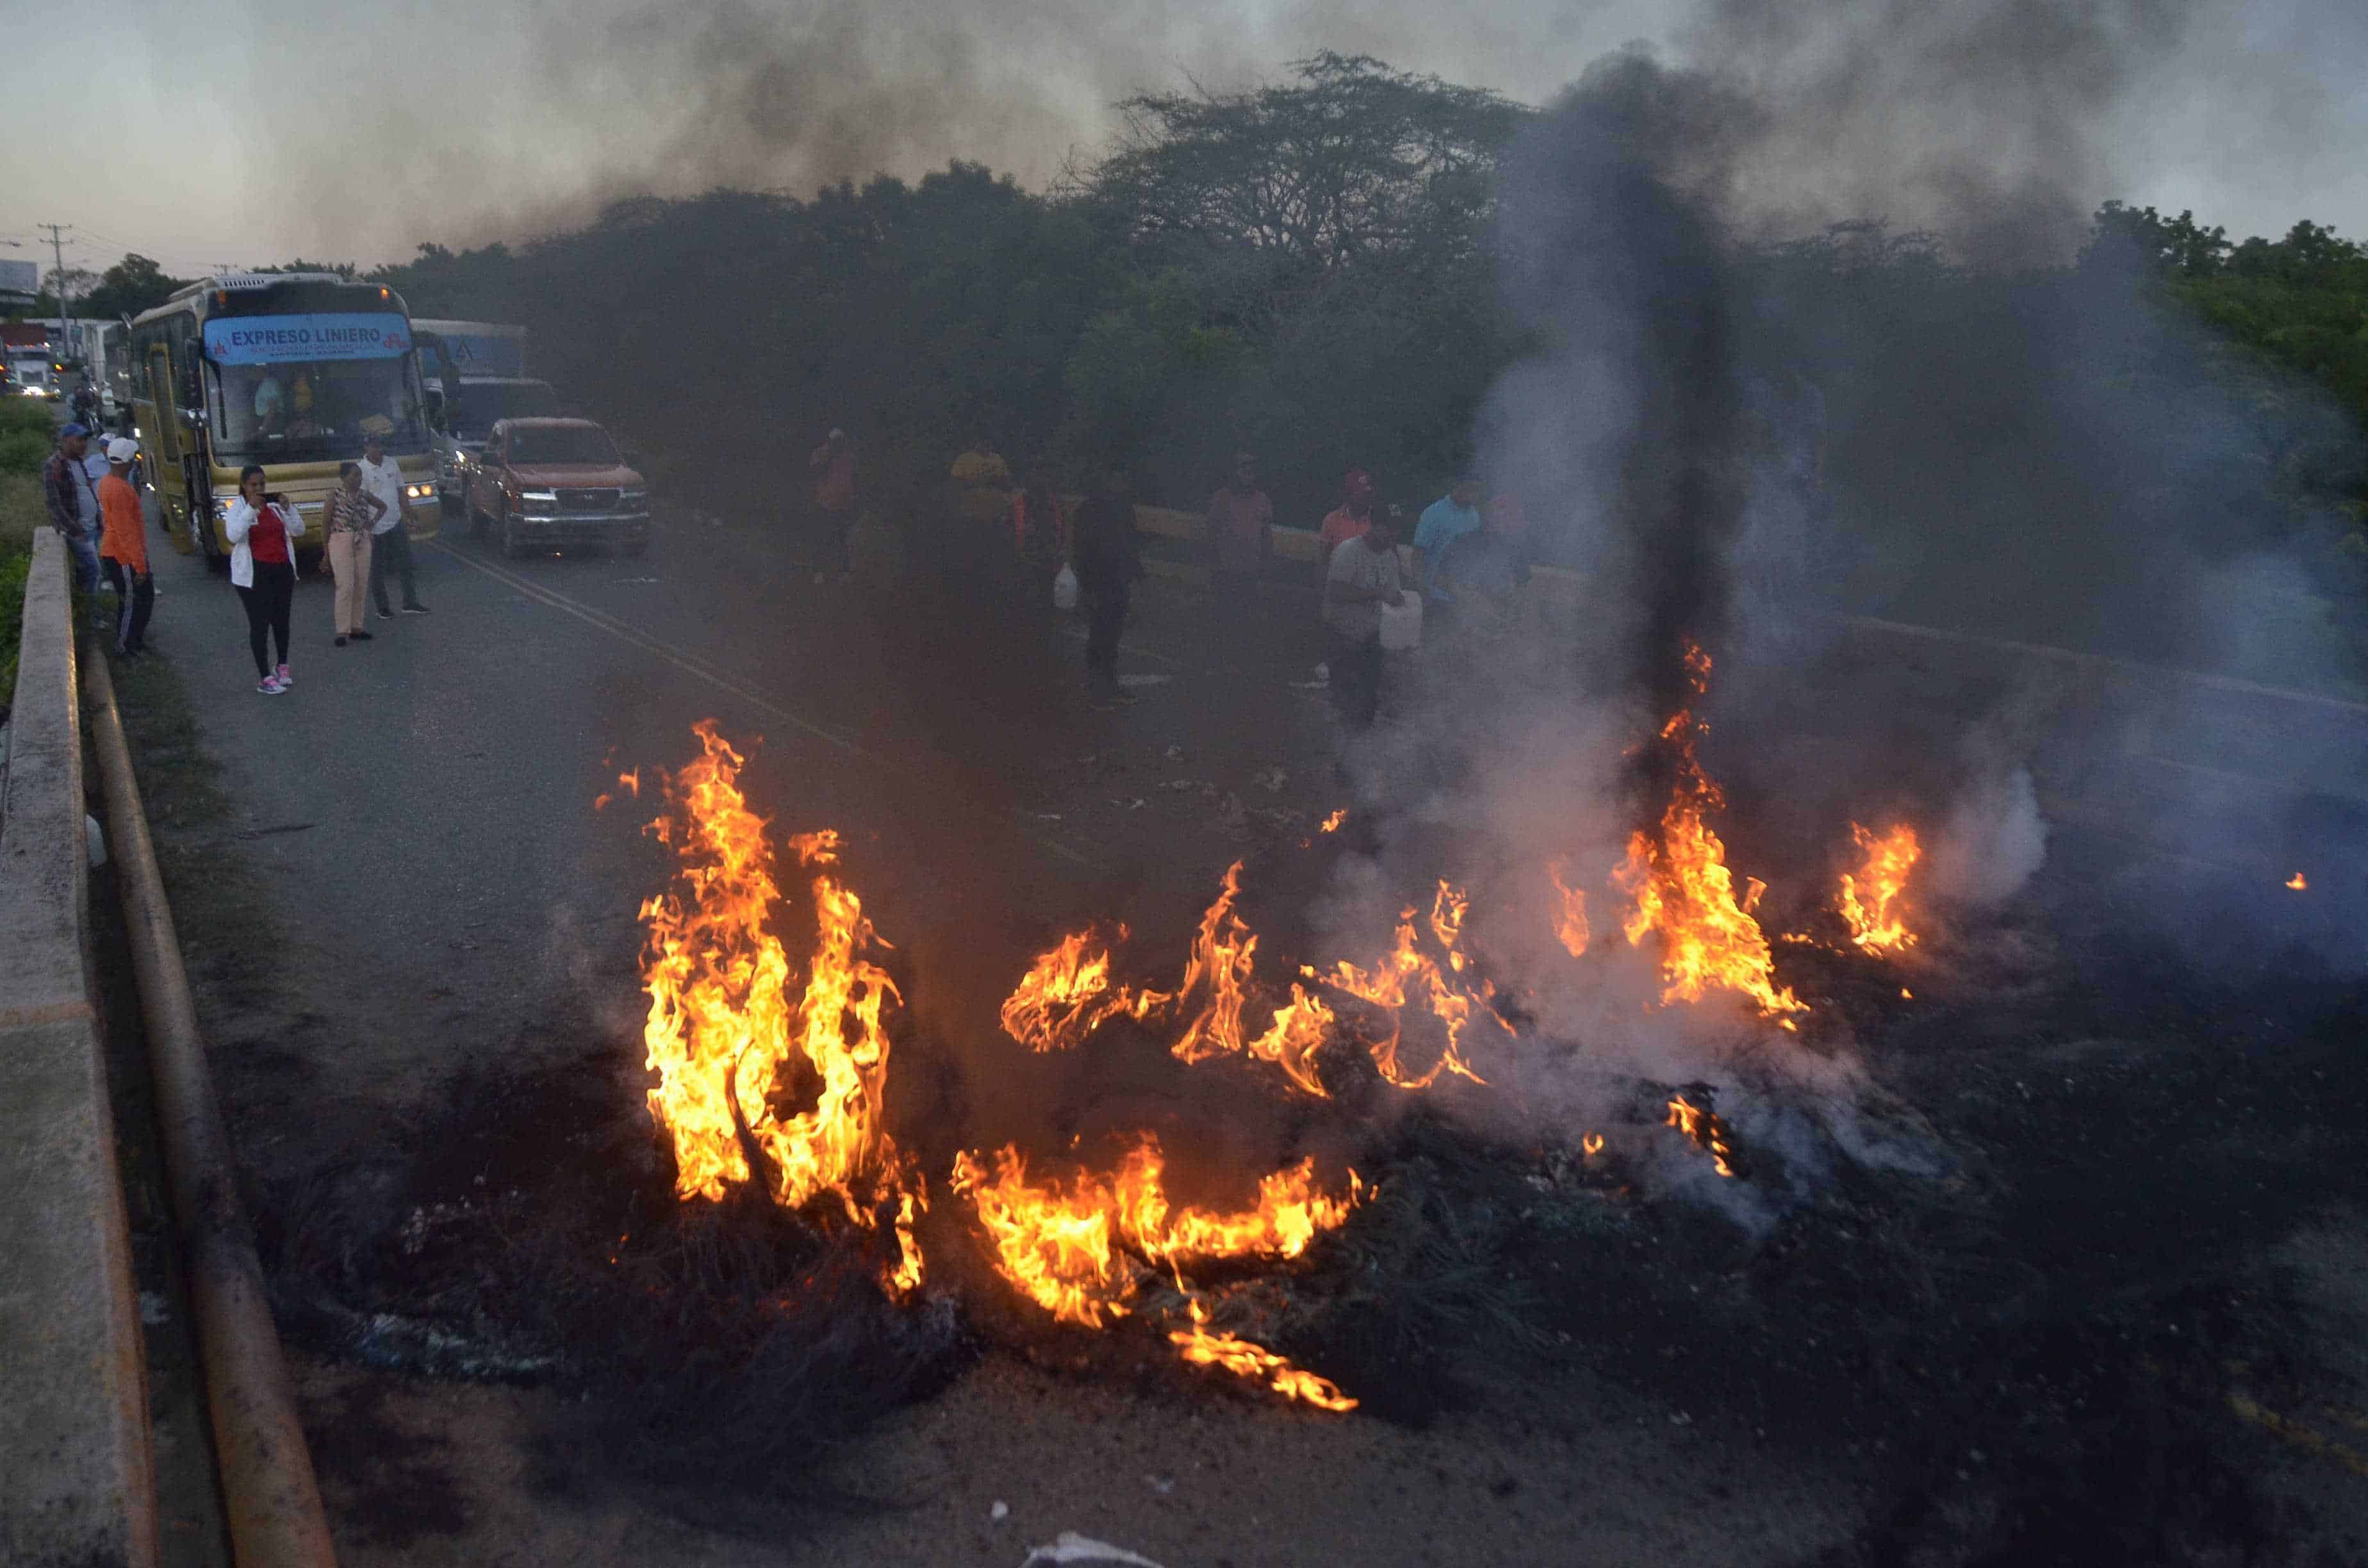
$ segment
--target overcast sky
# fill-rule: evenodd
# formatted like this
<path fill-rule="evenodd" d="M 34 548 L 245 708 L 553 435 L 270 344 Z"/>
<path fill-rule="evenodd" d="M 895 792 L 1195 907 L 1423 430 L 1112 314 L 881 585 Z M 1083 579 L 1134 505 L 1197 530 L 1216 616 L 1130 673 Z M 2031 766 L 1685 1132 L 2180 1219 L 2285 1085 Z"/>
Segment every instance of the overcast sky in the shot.
<path fill-rule="evenodd" d="M 2368 236 L 2368 0 L 1469 0 L 1462 6 L 1319 0 L 125 0 L 94 10 L 0 3 L 26 57 L 0 107 L 0 256 L 48 256 L 40 222 L 71 223 L 68 263 L 97 268 L 135 249 L 179 272 L 303 256 L 371 263 L 406 256 L 416 244 L 526 238 L 626 193 L 687 193 L 725 184 L 807 191 L 823 180 L 884 170 L 911 176 L 962 155 L 1041 185 L 1107 132 L 1109 102 L 1138 88 L 1245 85 L 1319 47 L 1355 51 L 1543 103 L 1601 52 L 1640 40 L 1669 60 L 1736 74 L 1796 123 L 1759 177 L 1816 187 L 1824 211 L 1863 210 L 1904 224 L 1932 222 L 1972 162 L 1995 162 L 2009 179 L 2055 178 L 2081 210 L 2114 195 L 2272 235 L 2304 216 Z"/>

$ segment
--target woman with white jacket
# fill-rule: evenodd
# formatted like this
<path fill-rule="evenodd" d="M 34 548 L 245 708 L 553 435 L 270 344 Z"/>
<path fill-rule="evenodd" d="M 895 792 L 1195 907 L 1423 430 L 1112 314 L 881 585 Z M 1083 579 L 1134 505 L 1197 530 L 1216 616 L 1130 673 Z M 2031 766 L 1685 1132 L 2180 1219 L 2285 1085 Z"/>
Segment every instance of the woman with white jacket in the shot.
<path fill-rule="evenodd" d="M 240 496 L 228 506 L 224 530 L 232 545 L 229 574 L 245 609 L 260 694 L 279 695 L 293 687 L 288 658 L 291 600 L 296 578 L 293 540 L 304 534 L 304 521 L 295 507 L 267 498 L 265 470 L 251 464 L 241 472 Z M 277 642 L 277 669 L 267 659 L 267 640 Z"/>

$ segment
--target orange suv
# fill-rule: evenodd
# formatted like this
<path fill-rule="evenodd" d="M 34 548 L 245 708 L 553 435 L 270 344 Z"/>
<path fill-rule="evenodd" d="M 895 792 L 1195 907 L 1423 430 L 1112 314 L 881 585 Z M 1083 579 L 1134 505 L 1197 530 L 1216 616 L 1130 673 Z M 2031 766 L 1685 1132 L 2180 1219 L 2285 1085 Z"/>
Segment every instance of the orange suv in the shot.
<path fill-rule="evenodd" d="M 650 526 L 646 483 L 597 423 L 580 418 L 525 417 L 501 421 L 493 426 L 482 455 L 471 464 L 464 496 L 474 534 L 497 533 L 505 555 L 515 557 L 535 548 L 614 544 L 628 555 L 640 556 L 647 547 Z"/>

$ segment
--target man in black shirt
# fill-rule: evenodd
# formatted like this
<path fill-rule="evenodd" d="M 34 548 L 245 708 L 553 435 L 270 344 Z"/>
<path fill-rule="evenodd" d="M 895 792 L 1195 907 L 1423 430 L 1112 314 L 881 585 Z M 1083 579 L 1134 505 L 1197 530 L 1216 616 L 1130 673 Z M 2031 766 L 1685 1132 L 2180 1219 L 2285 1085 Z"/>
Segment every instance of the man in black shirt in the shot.
<path fill-rule="evenodd" d="M 1129 606 L 1132 584 L 1144 575 L 1128 481 L 1122 471 L 1113 468 L 1105 474 L 1096 494 L 1081 503 L 1073 519 L 1073 566 L 1089 615 L 1086 658 L 1089 693 L 1097 708 L 1134 700 L 1117 682 L 1117 652 Z"/>

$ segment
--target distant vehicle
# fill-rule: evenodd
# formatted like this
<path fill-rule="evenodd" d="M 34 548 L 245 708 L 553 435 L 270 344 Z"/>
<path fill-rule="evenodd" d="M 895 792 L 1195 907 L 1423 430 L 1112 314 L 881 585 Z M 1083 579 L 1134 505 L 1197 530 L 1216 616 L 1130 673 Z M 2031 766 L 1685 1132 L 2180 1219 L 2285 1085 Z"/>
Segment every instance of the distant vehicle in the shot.
<path fill-rule="evenodd" d="M 8 367 L 11 377 L 19 393 L 55 401 L 62 395 L 47 347 L 28 349 L 11 348 L 8 355 Z"/>
<path fill-rule="evenodd" d="M 548 382 L 527 375 L 526 328 L 518 325 L 468 321 L 414 320 L 421 375 L 435 431 L 438 498 L 447 506 L 461 505 L 470 466 L 481 451 L 493 426 L 505 419 L 556 416 L 564 413 L 557 392 Z"/>
<path fill-rule="evenodd" d="M 505 554 L 515 558 L 530 549 L 580 544 L 614 545 L 632 557 L 644 553 L 651 525 L 645 482 L 598 425 L 580 418 L 523 417 L 498 421 L 469 471 L 465 496 L 473 533 L 497 535 Z"/>
<path fill-rule="evenodd" d="M 145 466 L 176 548 L 226 562 L 230 547 L 222 527 L 243 465 L 262 465 L 269 490 L 284 494 L 307 519 L 316 519 L 343 460 L 360 457 L 366 437 L 378 435 L 399 467 L 408 497 L 422 502 L 433 494 L 432 460 L 404 301 L 391 289 L 324 273 L 222 274 L 191 283 L 131 324 L 131 351 L 137 361 L 132 404 Z M 436 519 L 421 516 L 413 527 L 415 538 L 433 534 Z"/>

